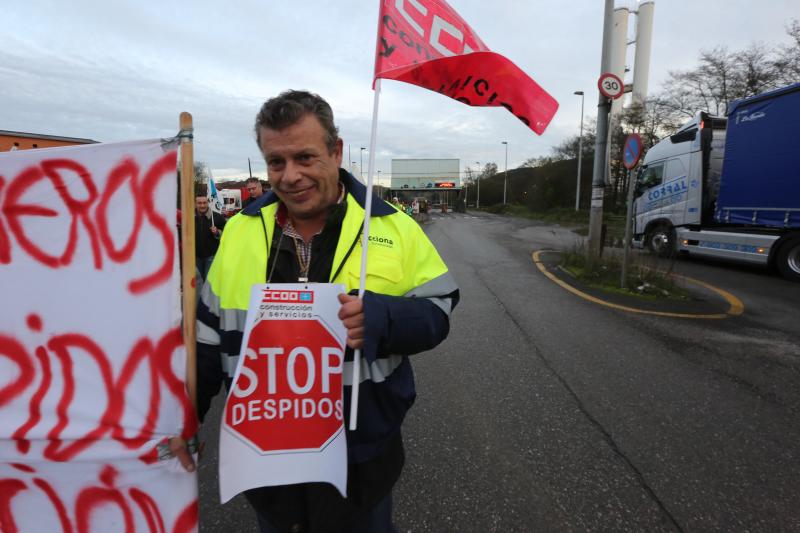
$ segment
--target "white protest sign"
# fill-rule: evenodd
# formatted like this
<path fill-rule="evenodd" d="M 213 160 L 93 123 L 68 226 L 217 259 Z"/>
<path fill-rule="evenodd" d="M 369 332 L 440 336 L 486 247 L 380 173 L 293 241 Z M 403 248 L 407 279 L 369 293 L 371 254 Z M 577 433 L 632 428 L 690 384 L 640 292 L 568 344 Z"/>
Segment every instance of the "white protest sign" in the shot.
<path fill-rule="evenodd" d="M 271 284 L 253 286 L 241 351 L 233 383 L 226 402 L 220 435 L 219 471 L 221 498 L 223 503 L 242 491 L 252 488 L 310 482 L 329 482 L 345 496 L 347 480 L 347 451 L 343 420 L 343 373 L 346 330 L 337 316 L 340 306 L 336 295 L 344 292 L 344 286 L 331 284 Z"/>
<path fill-rule="evenodd" d="M 185 389 L 185 354 L 182 340 L 176 222 L 176 146 L 162 146 L 161 140 L 104 144 L 0 153 L 0 274 L 3 302 L 0 306 L 0 529 L 27 531 L 195 531 L 197 527 L 197 476 L 182 471 L 176 460 L 158 461 L 158 444 L 170 436 L 195 433 L 197 422 Z"/>

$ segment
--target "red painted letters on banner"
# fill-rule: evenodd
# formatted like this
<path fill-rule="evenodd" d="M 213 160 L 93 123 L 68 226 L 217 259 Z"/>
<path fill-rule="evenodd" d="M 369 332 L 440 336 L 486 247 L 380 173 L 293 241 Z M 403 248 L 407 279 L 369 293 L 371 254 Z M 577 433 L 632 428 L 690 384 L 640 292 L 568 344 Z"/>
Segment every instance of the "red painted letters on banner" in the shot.
<path fill-rule="evenodd" d="M 106 176 L 97 181 L 105 184 L 101 191 L 90 171 L 77 161 L 62 158 L 42 160 L 38 165 L 28 167 L 9 179 L 0 176 L 0 264 L 10 264 L 13 259 L 12 236 L 18 245 L 18 250 L 41 264 L 53 269 L 71 265 L 81 235 L 88 239 L 95 269 L 102 270 L 104 255 L 117 264 L 130 261 L 138 243 L 138 236 L 145 220 L 159 235 L 164 248 L 164 261 L 155 270 L 130 281 L 128 287 L 132 293 L 144 292 L 166 281 L 172 272 L 174 257 L 174 227 L 155 210 L 153 195 L 160 180 L 167 176 L 174 176 L 176 169 L 174 153 L 168 153 L 142 172 L 135 160 L 126 158 L 117 163 Z M 67 216 L 68 231 L 60 253 L 48 250 L 26 228 L 25 220 L 31 217 L 59 217 L 60 211 L 25 198 L 26 193 L 38 184 L 45 181 L 56 191 Z M 116 244 L 108 220 L 108 203 L 114 194 L 125 194 L 140 207 L 134 210 L 134 219 L 130 233 L 120 245 Z M 79 188 L 69 188 L 64 175 L 80 176 Z"/>
<path fill-rule="evenodd" d="M 160 447 L 172 436 L 191 437 L 197 430 L 196 416 L 187 393 L 184 374 L 186 365 L 181 329 L 179 272 L 176 257 L 176 149 L 157 140 L 0 153 L 0 277 L 3 283 L 4 306 L 0 306 L 0 464 L 0 531 L 119 531 L 190 532 L 197 528 L 196 477 L 180 469 L 176 460 L 158 461 Z"/>

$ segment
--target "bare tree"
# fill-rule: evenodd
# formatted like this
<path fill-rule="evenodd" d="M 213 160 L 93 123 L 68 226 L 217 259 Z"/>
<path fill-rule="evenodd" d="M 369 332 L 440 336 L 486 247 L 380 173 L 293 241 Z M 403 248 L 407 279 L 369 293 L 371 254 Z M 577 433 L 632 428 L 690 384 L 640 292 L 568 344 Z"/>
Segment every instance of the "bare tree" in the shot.
<path fill-rule="evenodd" d="M 208 180 L 211 179 L 211 172 L 207 165 L 201 161 L 194 161 L 194 173 L 195 183 L 207 183 Z"/>
<path fill-rule="evenodd" d="M 640 104 L 633 104 L 624 110 L 621 116 L 621 124 L 624 130 L 629 133 L 638 133 L 641 137 L 644 148 L 648 149 L 664 137 L 674 132 L 683 122 L 682 117 L 676 116 L 671 106 L 658 98 L 647 99 L 644 105 Z"/>
<path fill-rule="evenodd" d="M 774 49 L 767 48 L 764 44 L 756 43 L 737 54 L 736 65 L 732 86 L 732 93 L 735 97 L 740 98 L 759 94 L 779 85 L 775 64 L 772 58 L 776 53 Z"/>
<path fill-rule="evenodd" d="M 533 157 L 526 160 L 521 164 L 519 168 L 538 168 L 550 164 L 554 161 L 553 157 L 549 156 L 541 156 L 537 157 Z"/>
<path fill-rule="evenodd" d="M 671 109 L 676 116 L 683 116 L 687 119 L 692 117 L 697 110 L 704 110 L 716 115 L 724 114 L 727 108 L 727 104 L 730 99 L 730 92 L 735 66 L 732 54 L 724 47 L 717 47 L 713 49 L 701 51 L 698 66 L 690 70 L 678 71 L 670 71 L 659 99 L 667 109 Z"/>
<path fill-rule="evenodd" d="M 627 133 L 638 133 L 647 149 L 702 111 L 719 116 L 726 116 L 731 102 L 789 84 L 800 82 L 800 20 L 795 19 L 788 23 L 786 30 L 790 43 L 774 47 L 760 43 L 754 43 L 742 50 L 730 50 L 722 45 L 699 52 L 697 65 L 690 69 L 671 71 L 660 92 L 647 100 L 644 106 L 632 106 L 626 109 L 610 127 L 608 191 L 611 195 L 611 209 L 621 208 L 626 191 L 627 183 L 622 162 L 622 149 Z M 566 160 L 578 158 L 579 136 L 574 135 L 551 148 L 550 156 L 534 157 L 527 160 L 520 166 L 535 168 Z M 595 123 L 587 121 L 584 131 L 583 157 L 591 165 L 595 140 Z"/>
<path fill-rule="evenodd" d="M 488 162 L 490 163 L 486 163 L 480 175 L 481 180 L 489 178 L 497 174 L 497 164 L 493 162 Z"/>
<path fill-rule="evenodd" d="M 776 56 L 773 65 L 775 69 L 777 79 L 781 85 L 785 85 L 800 82 L 800 20 L 794 19 L 787 25 L 786 32 L 790 39 L 790 44 L 781 46 L 777 49 Z"/>
<path fill-rule="evenodd" d="M 577 158 L 580 144 L 580 135 L 574 135 L 566 139 L 556 146 L 551 148 L 551 161 L 558 161 Z M 594 150 L 596 131 L 596 119 L 586 121 L 584 125 L 583 140 L 583 158 L 592 158 L 594 154 Z"/>
<path fill-rule="evenodd" d="M 761 43 L 755 43 L 743 50 L 732 52 L 721 46 L 701 51 L 698 64 L 694 69 L 670 72 L 661 92 L 654 99 L 672 122 L 679 122 L 690 119 L 698 111 L 705 111 L 713 115 L 722 116 L 727 115 L 729 104 L 735 100 L 755 95 L 785 84 L 791 76 L 800 73 L 800 23 L 794 21 L 786 31 L 794 41 L 792 45 L 779 48 L 771 48 Z"/>

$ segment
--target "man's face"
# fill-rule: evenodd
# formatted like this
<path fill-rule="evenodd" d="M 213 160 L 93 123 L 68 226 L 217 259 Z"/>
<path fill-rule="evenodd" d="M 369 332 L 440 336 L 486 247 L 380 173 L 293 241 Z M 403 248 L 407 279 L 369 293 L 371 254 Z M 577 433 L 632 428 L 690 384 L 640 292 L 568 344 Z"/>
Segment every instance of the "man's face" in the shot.
<path fill-rule="evenodd" d="M 201 196 L 197 196 L 196 199 L 196 207 L 199 213 L 204 214 L 208 209 L 208 199 L 205 197 Z"/>
<path fill-rule="evenodd" d="M 260 197 L 263 192 L 262 184 L 259 182 L 254 183 L 252 182 L 247 184 L 247 189 L 250 197 L 255 198 Z"/>
<path fill-rule="evenodd" d="M 312 219 L 325 217 L 327 207 L 335 203 L 339 195 L 338 183 L 339 169 L 342 158 L 342 139 L 338 139 L 336 149 L 331 154 L 325 143 L 325 132 L 318 120 L 313 114 L 307 114 L 296 123 L 282 130 L 260 129 L 260 147 L 267 163 L 268 177 L 273 190 L 286 206 L 290 216 L 299 219 Z"/>

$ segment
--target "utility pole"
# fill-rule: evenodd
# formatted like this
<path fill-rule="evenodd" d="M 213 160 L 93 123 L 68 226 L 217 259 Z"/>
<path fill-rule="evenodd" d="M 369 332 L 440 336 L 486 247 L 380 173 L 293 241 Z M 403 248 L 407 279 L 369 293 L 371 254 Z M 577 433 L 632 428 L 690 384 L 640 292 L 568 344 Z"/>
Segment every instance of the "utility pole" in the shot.
<path fill-rule="evenodd" d="M 600 256 L 602 241 L 603 207 L 605 183 L 605 178 L 609 112 L 611 107 L 611 100 L 600 92 L 598 103 L 597 125 L 594 160 L 588 243 L 588 253 L 596 256 Z M 601 74 L 609 72 L 611 51 L 611 40 L 613 28 L 613 16 L 614 0 L 605 0 L 603 39 L 601 61 Z"/>
<path fill-rule="evenodd" d="M 475 162 L 478 168 L 477 185 L 477 190 L 476 209 L 480 209 L 480 181 L 482 173 L 481 174 L 480 163 L 481 162 L 477 161 Z"/>
<path fill-rule="evenodd" d="M 506 140 L 501 142 L 505 147 L 505 167 L 504 176 L 503 199 L 503 204 L 506 205 L 507 195 L 506 197 L 507 185 L 507 165 L 508 143 Z"/>
<path fill-rule="evenodd" d="M 584 91 L 575 91 L 574 94 L 581 96 L 581 121 L 580 126 L 579 147 L 578 160 L 577 177 L 576 190 L 575 211 L 578 212 L 580 203 L 580 184 L 581 180 L 582 158 L 583 125 L 584 119 Z"/>

